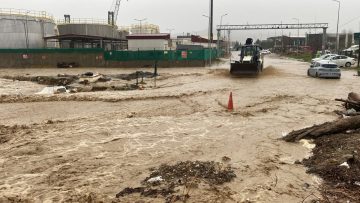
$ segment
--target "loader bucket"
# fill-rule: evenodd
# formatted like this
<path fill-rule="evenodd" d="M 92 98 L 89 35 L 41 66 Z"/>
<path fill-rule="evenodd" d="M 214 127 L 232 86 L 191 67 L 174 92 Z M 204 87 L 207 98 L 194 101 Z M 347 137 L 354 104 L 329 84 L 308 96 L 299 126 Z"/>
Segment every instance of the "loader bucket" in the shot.
<path fill-rule="evenodd" d="M 231 63 L 231 67 L 230 72 L 232 75 L 255 75 L 260 73 L 261 71 L 261 67 L 260 67 L 256 64 L 237 63 L 236 63 Z"/>

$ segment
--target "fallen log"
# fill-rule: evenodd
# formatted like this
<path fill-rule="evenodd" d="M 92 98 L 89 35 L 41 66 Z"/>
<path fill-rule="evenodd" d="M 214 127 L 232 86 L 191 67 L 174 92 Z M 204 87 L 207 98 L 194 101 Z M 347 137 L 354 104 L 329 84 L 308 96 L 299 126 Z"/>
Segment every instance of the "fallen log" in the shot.
<path fill-rule="evenodd" d="M 335 99 L 335 101 L 340 101 L 346 103 L 352 104 L 353 105 L 360 106 L 360 103 L 354 101 L 341 99 Z"/>
<path fill-rule="evenodd" d="M 360 115 L 360 112 L 355 112 L 347 110 L 349 111 L 342 111 L 336 110 L 333 112 L 340 116 L 356 116 Z"/>
<path fill-rule="evenodd" d="M 349 130 L 355 130 L 360 128 L 360 115 L 356 116 L 341 119 L 331 122 L 327 122 L 323 124 L 319 125 L 315 125 L 311 127 L 291 132 L 286 136 L 283 139 L 287 142 L 294 142 L 298 141 L 302 139 L 315 139 L 319 137 L 333 134 L 342 133 L 343 133 Z"/>
<path fill-rule="evenodd" d="M 339 99 L 335 99 L 335 101 L 337 101 L 344 102 L 345 104 L 345 108 L 348 109 L 352 109 L 352 108 L 358 111 L 360 110 L 360 103 L 356 101 L 350 100 Z"/>

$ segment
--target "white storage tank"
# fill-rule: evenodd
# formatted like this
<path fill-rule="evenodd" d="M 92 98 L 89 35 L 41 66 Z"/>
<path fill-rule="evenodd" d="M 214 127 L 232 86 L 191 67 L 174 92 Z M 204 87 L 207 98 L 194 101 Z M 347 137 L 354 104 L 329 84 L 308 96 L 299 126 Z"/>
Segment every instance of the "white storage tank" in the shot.
<path fill-rule="evenodd" d="M 35 48 L 54 47 L 56 43 L 45 45 L 44 38 L 45 37 L 57 35 L 57 30 L 55 22 L 53 16 L 43 11 L 33 11 L 13 9 L 0 9 L 0 49 Z"/>

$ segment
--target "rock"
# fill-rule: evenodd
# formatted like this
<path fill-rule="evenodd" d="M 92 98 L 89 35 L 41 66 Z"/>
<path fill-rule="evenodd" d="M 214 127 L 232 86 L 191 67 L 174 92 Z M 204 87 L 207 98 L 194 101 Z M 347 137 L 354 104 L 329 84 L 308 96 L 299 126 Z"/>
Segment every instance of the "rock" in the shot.
<path fill-rule="evenodd" d="M 136 113 L 134 112 L 132 112 L 128 114 L 127 117 L 128 118 L 133 118 L 134 117 Z"/>
<path fill-rule="evenodd" d="M 298 165 L 302 164 L 302 162 L 298 160 L 297 160 L 293 163 Z"/>
<path fill-rule="evenodd" d="M 310 184 L 306 183 L 305 184 L 304 182 L 303 187 L 307 189 L 310 187 Z"/>
<path fill-rule="evenodd" d="M 94 73 L 92 72 L 84 72 L 86 73 L 82 74 L 82 76 L 86 76 L 90 77 L 94 75 Z"/>
<path fill-rule="evenodd" d="M 66 93 L 67 91 L 65 87 L 58 87 L 54 92 L 54 94 Z"/>
<path fill-rule="evenodd" d="M 223 156 L 222 159 L 223 162 L 230 162 L 231 160 L 232 159 L 226 156 Z"/>

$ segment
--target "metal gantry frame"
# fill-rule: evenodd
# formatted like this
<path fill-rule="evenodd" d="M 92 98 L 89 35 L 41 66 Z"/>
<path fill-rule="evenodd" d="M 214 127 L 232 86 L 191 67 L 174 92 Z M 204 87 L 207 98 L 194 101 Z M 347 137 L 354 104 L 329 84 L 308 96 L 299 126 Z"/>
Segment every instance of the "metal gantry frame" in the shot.
<path fill-rule="evenodd" d="M 327 35 L 328 23 L 302 23 L 300 24 L 256 24 L 236 25 L 218 25 L 217 28 L 218 36 L 220 36 L 222 30 L 228 30 L 229 32 L 233 31 L 250 30 L 272 30 L 293 29 L 323 29 L 323 38 L 322 49 L 323 55 L 325 52 L 327 38 L 326 35 Z"/>

